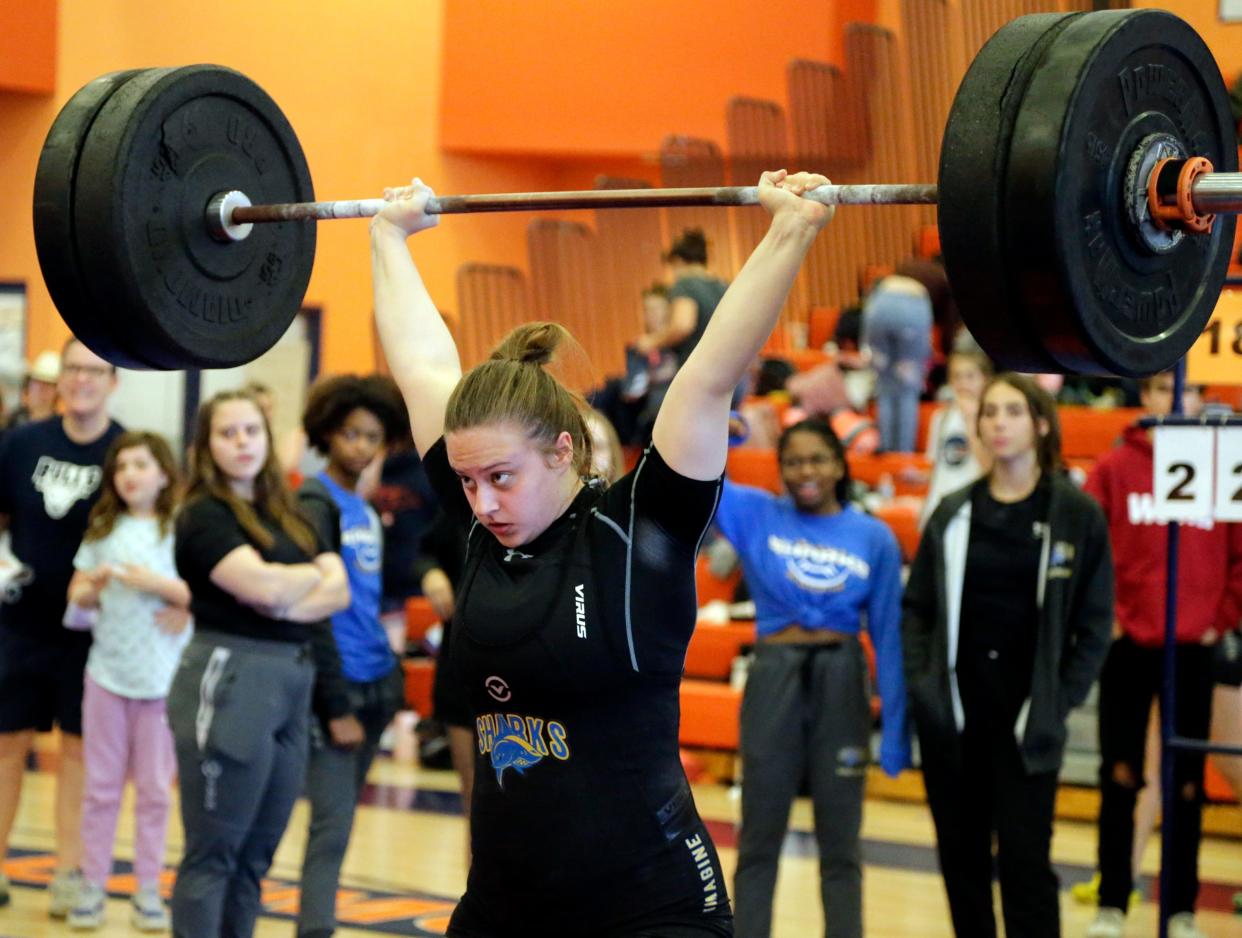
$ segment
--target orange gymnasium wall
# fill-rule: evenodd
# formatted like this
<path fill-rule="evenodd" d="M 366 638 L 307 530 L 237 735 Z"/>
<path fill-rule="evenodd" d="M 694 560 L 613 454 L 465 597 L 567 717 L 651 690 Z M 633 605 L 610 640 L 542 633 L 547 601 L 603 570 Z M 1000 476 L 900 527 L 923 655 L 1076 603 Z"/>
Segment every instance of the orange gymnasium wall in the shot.
<path fill-rule="evenodd" d="M 453 0 L 374 0 L 366 5 L 280 0 L 259 4 L 237 0 L 99 0 L 61 5 L 57 22 L 55 0 L 27 0 L 4 7 L 44 12 L 40 28 L 57 34 L 54 61 L 45 47 L 28 71 L 55 74 L 50 95 L 0 94 L 0 204 L 12 206 L 11 223 L 0 227 L 0 280 L 26 282 L 29 300 L 27 351 L 57 346 L 67 334 L 41 281 L 28 220 L 33 175 L 42 139 L 61 104 L 86 81 L 114 69 L 209 61 L 236 67 L 262 85 L 283 108 L 304 145 L 320 199 L 366 196 L 417 173 L 443 193 L 589 187 L 598 172 L 657 178 L 653 155 L 667 132 L 722 132 L 726 99 L 737 91 L 781 96 L 784 64 L 795 55 L 835 56 L 842 18 L 870 18 L 874 0 L 841 0 L 816 7 L 815 29 L 796 24 L 796 4 L 677 3 L 586 4 L 564 0 L 526 4 Z M 365 369 L 373 365 L 366 222 L 321 224 L 315 271 L 305 302 L 324 308 L 323 366 L 328 370 Z M 459 265 L 472 261 L 526 266 L 526 214 L 447 218 L 438 230 L 415 239 L 415 253 L 435 302 L 446 311 L 456 308 L 454 278 Z M 463 71 L 475 75 L 476 85 L 509 95 L 505 121 L 462 94 L 458 79 Z M 38 16 L 0 14 L 0 25 L 33 48 Z M 525 60 L 502 60 L 505 48 L 518 51 L 505 12 L 525 21 L 524 47 L 537 53 Z M 556 65 L 572 54 L 580 64 L 574 80 L 558 88 Z M 606 30 L 588 42 L 589 28 L 606 28 L 607 10 L 624 19 L 631 34 Z M 441 115 L 458 137 L 484 143 L 469 148 L 441 140 Z M 605 97 L 592 96 L 587 74 L 617 90 Z M 686 41 L 694 35 L 693 58 L 712 68 L 691 70 Z M 561 144 L 565 133 L 581 122 L 574 150 Z M 609 159 L 576 159 L 586 153 L 614 155 Z M 712 50 L 727 45 L 727 58 Z M 676 82 L 681 95 L 666 93 Z"/>
<path fill-rule="evenodd" d="M 544 188 L 555 180 L 545 165 L 443 156 L 436 140 L 442 4 L 435 1 L 370 3 L 364 16 L 355 4 L 279 2 L 257 4 L 238 0 L 196 3 L 161 0 L 93 0 L 64 6 L 59 24 L 55 95 L 45 98 L 0 97 L 0 199 L 15 207 L 12 224 L 0 226 L 0 280 L 26 280 L 29 297 L 28 350 L 58 345 L 67 334 L 41 282 L 28 219 L 33 175 L 43 137 L 62 101 L 95 76 L 119 68 L 209 61 L 229 65 L 254 78 L 279 103 L 299 135 L 321 198 L 364 197 L 418 173 L 444 191 L 486 188 Z M 329 370 L 370 368 L 372 351 L 366 222 L 324 223 L 306 303 L 324 307 L 324 367 Z M 501 263 L 523 263 L 525 258 L 524 219 L 514 216 L 462 219 L 418 240 L 416 253 L 436 301 L 448 308 L 454 304 L 453 276 L 459 263 L 468 258 Z"/>
<path fill-rule="evenodd" d="M 0 280 L 26 281 L 29 293 L 28 350 L 58 345 L 66 333 L 41 283 L 28 218 L 34 169 L 43 137 L 59 106 L 81 85 L 105 71 L 128 67 L 215 60 L 246 72 L 272 94 L 299 133 L 321 198 L 365 196 L 417 172 L 443 193 L 589 187 L 598 172 L 658 179 L 656 150 L 667 132 L 702 135 L 723 143 L 725 102 L 737 93 L 785 100 L 785 66 L 795 56 L 841 61 L 842 25 L 852 21 L 898 24 L 898 0 L 782 0 L 583 3 L 576 0 L 374 0 L 366 5 L 280 0 L 257 4 L 236 0 L 94 0 L 57 6 L 54 0 L 24 0 L 0 8 L 0 198 L 9 209 L 9 224 L 0 225 Z M 322 224 L 319 251 L 306 303 L 324 307 L 324 367 L 329 370 L 367 369 L 372 362 L 366 222 Z M 468 261 L 526 266 L 526 228 L 531 215 L 453 217 L 412 243 L 434 299 L 443 310 L 456 310 L 456 269 Z M 1242 29 L 1217 22 L 1215 2 L 1161 0 L 1205 34 L 1228 78 L 1242 71 Z"/>
<path fill-rule="evenodd" d="M 23 0 L 0 6 L 0 95 L 9 92 L 47 94 L 54 90 L 54 82 L 57 0 Z"/>
<path fill-rule="evenodd" d="M 1187 21 L 1205 41 L 1216 59 L 1227 83 L 1232 83 L 1242 72 L 1242 23 L 1223 23 L 1219 16 L 1219 3 L 1215 0 L 1132 0 L 1131 5 L 1137 7 L 1154 7 L 1167 10 Z"/>
<path fill-rule="evenodd" d="M 841 62 L 842 25 L 848 21 L 874 22 L 876 0 L 840 0 L 811 4 L 803 0 L 770 0 L 764 3 L 721 0 L 628 0 L 622 3 L 592 3 L 551 0 L 450 2 L 446 4 L 442 136 L 445 149 L 462 152 L 631 155 L 651 151 L 664 133 L 675 132 L 724 141 L 725 101 L 733 95 L 785 100 L 785 68 L 794 57 Z"/>

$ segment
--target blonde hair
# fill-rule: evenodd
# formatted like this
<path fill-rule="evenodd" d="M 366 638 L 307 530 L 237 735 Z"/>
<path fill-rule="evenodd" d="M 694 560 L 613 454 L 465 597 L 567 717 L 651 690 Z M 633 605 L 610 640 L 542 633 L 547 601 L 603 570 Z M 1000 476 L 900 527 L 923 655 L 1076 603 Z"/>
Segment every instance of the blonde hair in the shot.
<path fill-rule="evenodd" d="M 548 371 L 564 347 L 573 350 L 577 343 L 565 328 L 553 322 L 534 322 L 517 327 L 494 349 L 489 359 L 469 371 L 456 386 L 447 403 L 444 428 L 446 433 L 490 424 L 511 423 L 523 429 L 537 446 L 551 453 L 560 434 L 568 431 L 572 440 L 575 471 L 580 475 L 589 474 L 592 461 L 592 442 L 584 417 L 587 406 L 582 396 L 571 391 Z"/>
<path fill-rule="evenodd" d="M 313 529 L 300 512 L 296 498 L 287 485 L 275 455 L 269 422 L 254 393 L 249 390 L 232 390 L 218 393 L 199 407 L 191 453 L 191 468 L 186 497 L 187 502 L 203 497 L 214 496 L 227 504 L 241 527 L 253 543 L 264 549 L 270 549 L 275 543 L 275 537 L 260 521 L 260 514 L 270 519 L 311 559 L 319 552 L 317 539 Z M 211 427 L 215 410 L 219 405 L 231 401 L 247 401 L 255 407 L 262 421 L 268 445 L 265 461 L 254 481 L 254 499 L 252 503 L 236 495 L 214 461 L 210 449 Z"/>

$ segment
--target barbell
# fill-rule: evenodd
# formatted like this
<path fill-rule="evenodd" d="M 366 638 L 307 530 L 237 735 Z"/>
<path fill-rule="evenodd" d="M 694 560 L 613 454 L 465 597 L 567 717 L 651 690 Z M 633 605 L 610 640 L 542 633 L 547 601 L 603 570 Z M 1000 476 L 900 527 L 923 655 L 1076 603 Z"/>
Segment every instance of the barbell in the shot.
<path fill-rule="evenodd" d="M 936 204 L 946 271 L 967 326 L 999 365 L 1025 371 L 1144 375 L 1168 368 L 1184 355 L 1209 320 L 1225 279 L 1242 195 L 1235 129 L 1221 72 L 1203 41 L 1185 22 L 1162 10 L 1026 15 L 1002 27 L 975 57 L 955 96 L 943 136 L 938 184 L 828 185 L 806 195 L 831 204 Z M 374 216 L 382 199 L 316 202 L 304 154 L 287 119 L 262 88 L 236 71 L 211 64 L 114 72 L 90 82 L 70 98 L 49 130 L 35 175 L 34 226 L 38 257 L 50 294 L 69 328 L 97 353 L 118 365 L 140 368 L 234 367 L 260 356 L 283 335 L 302 304 L 313 262 L 316 228 L 307 221 Z M 558 209 L 749 205 L 757 203 L 756 186 L 438 196 L 427 211 L 440 214 Z"/>

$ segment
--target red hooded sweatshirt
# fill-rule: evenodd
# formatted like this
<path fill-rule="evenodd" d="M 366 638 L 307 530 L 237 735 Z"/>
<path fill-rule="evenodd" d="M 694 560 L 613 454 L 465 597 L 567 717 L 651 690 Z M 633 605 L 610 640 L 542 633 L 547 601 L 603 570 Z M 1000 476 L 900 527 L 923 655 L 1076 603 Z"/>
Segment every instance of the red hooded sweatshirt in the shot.
<path fill-rule="evenodd" d="M 1127 428 L 1121 444 L 1099 460 L 1083 486 L 1102 506 L 1108 520 L 1115 567 L 1116 614 L 1122 629 L 1140 646 L 1162 646 L 1165 628 L 1167 525 L 1154 519 L 1152 444 L 1146 430 L 1136 425 Z M 1211 629 L 1220 634 L 1238 627 L 1242 613 L 1242 524 L 1203 522 L 1183 523 L 1179 549 L 1177 621 L 1177 640 L 1184 643 L 1199 642 Z"/>

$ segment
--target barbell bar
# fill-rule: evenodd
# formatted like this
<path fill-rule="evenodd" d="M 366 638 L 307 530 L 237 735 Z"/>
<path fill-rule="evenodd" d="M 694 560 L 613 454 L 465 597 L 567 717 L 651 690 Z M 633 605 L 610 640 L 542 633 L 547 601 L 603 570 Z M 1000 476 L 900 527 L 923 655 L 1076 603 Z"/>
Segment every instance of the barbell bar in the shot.
<path fill-rule="evenodd" d="M 424 212 L 435 215 L 557 210 L 683 207 L 758 206 L 758 186 L 722 186 L 717 187 L 506 193 L 436 196 L 429 198 Z M 206 222 L 221 233 L 244 225 L 301 220 L 326 220 L 363 218 L 377 216 L 387 202 L 381 198 L 258 205 L 235 201 L 240 192 L 222 193 L 209 202 Z M 938 193 L 936 184 L 862 184 L 826 185 L 804 193 L 803 198 L 827 205 L 936 205 Z M 1242 173 L 1208 173 L 1197 178 L 1190 191 L 1193 208 L 1199 215 L 1242 213 Z"/>
<path fill-rule="evenodd" d="M 1242 193 L 1236 135 L 1220 70 L 1200 37 L 1183 21 L 1163 10 L 1136 10 L 1023 16 L 1001 28 L 976 56 L 955 96 L 942 141 L 937 184 L 828 185 L 805 195 L 835 205 L 936 204 L 946 269 L 965 322 L 998 364 L 1023 370 L 1140 375 L 1167 368 L 1184 354 L 1205 326 L 1224 282 Z M 301 307 L 313 260 L 316 228 L 304 221 L 373 216 L 383 207 L 380 198 L 316 203 L 305 158 L 285 115 L 257 84 L 229 68 L 200 65 L 118 73 L 93 81 L 71 98 L 49 132 L 36 176 L 34 221 L 39 258 L 52 296 L 66 323 L 96 351 L 119 364 L 150 368 L 229 367 L 254 359 L 277 341 Z M 437 196 L 427 204 L 431 214 L 548 210 L 752 205 L 758 201 L 757 186 Z"/>

